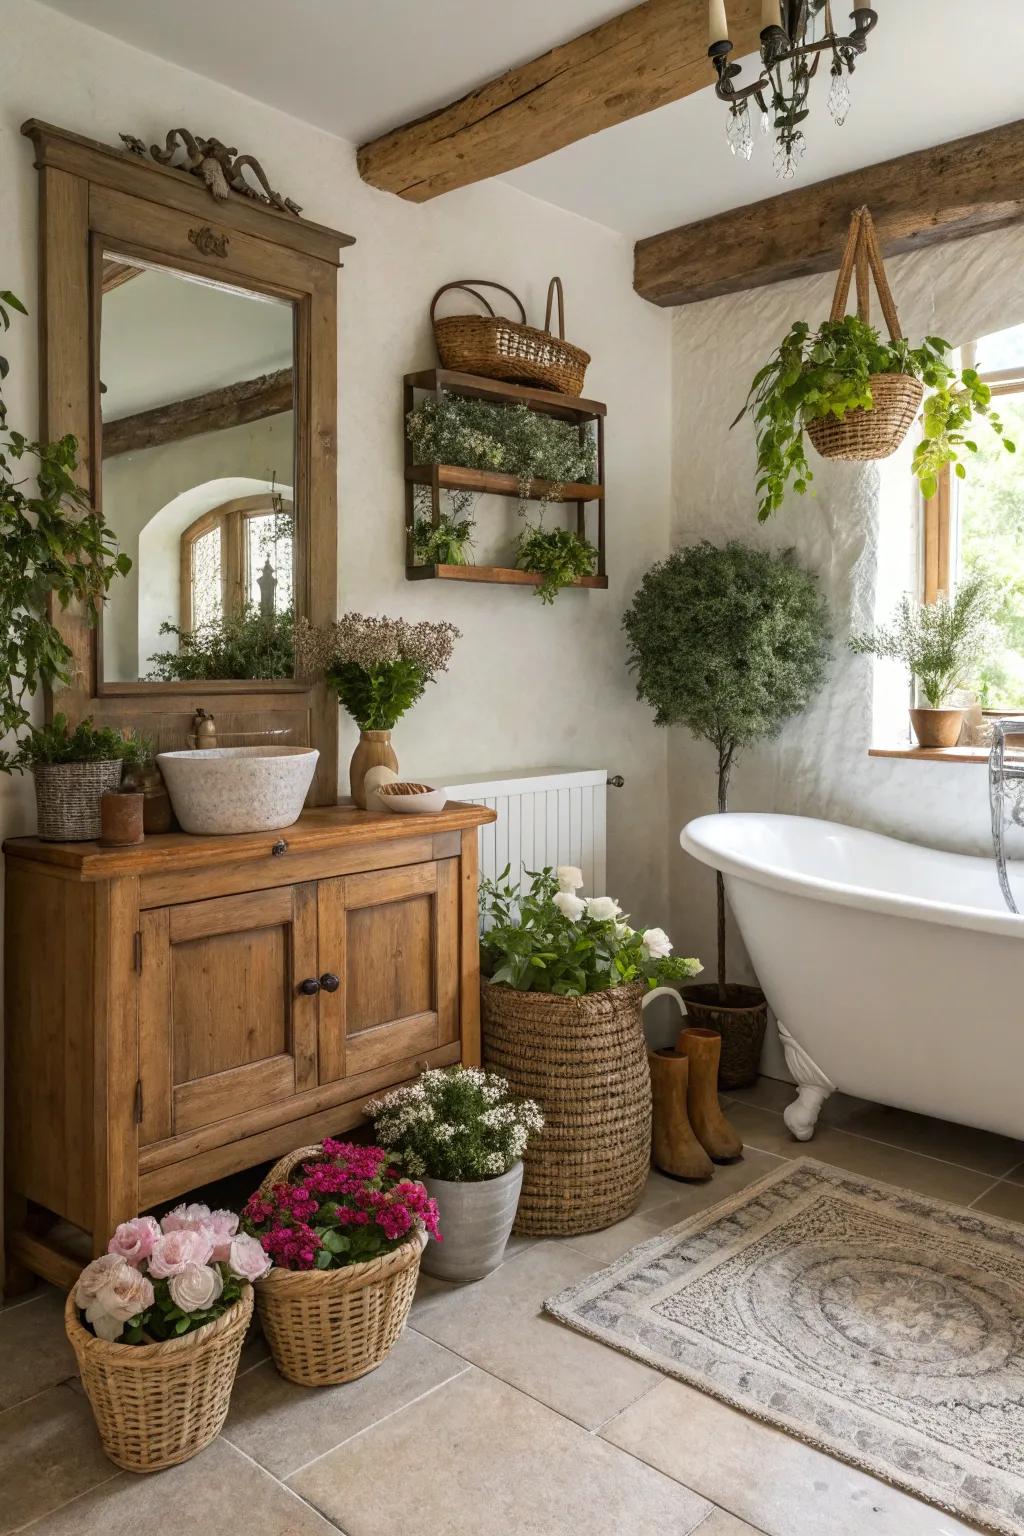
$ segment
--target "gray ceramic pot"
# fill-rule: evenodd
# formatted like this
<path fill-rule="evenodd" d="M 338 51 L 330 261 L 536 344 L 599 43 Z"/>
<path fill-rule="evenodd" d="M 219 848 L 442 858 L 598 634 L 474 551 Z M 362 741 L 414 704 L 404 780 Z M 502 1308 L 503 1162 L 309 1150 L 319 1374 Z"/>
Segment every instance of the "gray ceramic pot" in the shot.
<path fill-rule="evenodd" d="M 438 1204 L 442 1242 L 430 1240 L 423 1254 L 420 1268 L 429 1275 L 449 1281 L 466 1282 L 481 1279 L 500 1265 L 515 1217 L 523 1178 L 523 1165 L 520 1160 L 504 1174 L 494 1179 L 470 1182 L 455 1182 L 425 1177 L 421 1181 Z"/>

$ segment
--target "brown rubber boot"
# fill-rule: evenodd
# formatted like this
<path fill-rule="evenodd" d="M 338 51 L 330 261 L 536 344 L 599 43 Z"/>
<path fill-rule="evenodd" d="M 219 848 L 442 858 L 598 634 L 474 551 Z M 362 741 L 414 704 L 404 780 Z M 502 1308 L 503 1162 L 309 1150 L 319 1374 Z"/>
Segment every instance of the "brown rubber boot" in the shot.
<path fill-rule="evenodd" d="M 699 1142 L 713 1162 L 724 1163 L 735 1161 L 742 1157 L 743 1143 L 724 1115 L 720 1106 L 717 1089 L 718 1070 L 721 1050 L 721 1037 L 716 1031 L 696 1028 L 682 1030 L 676 1046 L 688 1059 L 687 1111 L 690 1124 Z"/>

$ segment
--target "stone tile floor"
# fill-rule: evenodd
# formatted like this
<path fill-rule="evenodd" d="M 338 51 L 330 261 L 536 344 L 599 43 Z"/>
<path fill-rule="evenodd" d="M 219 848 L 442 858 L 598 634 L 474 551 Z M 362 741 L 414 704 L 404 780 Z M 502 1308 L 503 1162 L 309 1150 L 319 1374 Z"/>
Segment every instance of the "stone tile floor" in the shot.
<path fill-rule="evenodd" d="M 309 1392 L 281 1380 L 256 1334 L 247 1342 L 227 1424 L 219 1442 L 180 1468 L 145 1479 L 117 1471 L 104 1457 L 63 1336 L 61 1296 L 46 1286 L 0 1311 L 0 1533 L 24 1530 L 55 1536 L 134 1536 L 139 1529 L 176 1527 L 190 1509 L 206 1530 L 257 1536 L 560 1536 L 581 1531 L 590 1536 L 823 1536 L 961 1536 L 973 1528 L 559 1324 L 540 1313 L 543 1299 L 643 1240 L 729 1195 L 788 1158 L 808 1153 L 836 1165 L 1024 1223 L 1024 1143 L 836 1095 L 826 1107 L 816 1139 L 806 1147 L 791 1141 L 780 1116 L 793 1090 L 766 1078 L 730 1099 L 727 1111 L 748 1145 L 743 1162 L 718 1170 L 709 1185 L 690 1187 L 653 1173 L 638 1213 L 607 1232 L 556 1241 L 513 1239 L 503 1268 L 471 1288 L 421 1278 L 409 1328 L 387 1363 L 361 1382 Z"/>

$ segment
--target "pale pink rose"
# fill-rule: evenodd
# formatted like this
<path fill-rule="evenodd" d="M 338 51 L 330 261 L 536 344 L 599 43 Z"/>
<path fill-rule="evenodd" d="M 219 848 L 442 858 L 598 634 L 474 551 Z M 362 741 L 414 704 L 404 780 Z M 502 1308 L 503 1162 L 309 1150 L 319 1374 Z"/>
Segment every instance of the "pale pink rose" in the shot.
<path fill-rule="evenodd" d="M 108 1253 L 91 1261 L 83 1270 L 76 1284 L 75 1293 L 76 1304 L 84 1311 L 95 1301 L 98 1290 L 109 1272 L 124 1260 L 120 1254 Z"/>
<path fill-rule="evenodd" d="M 108 1314 L 102 1310 L 97 1303 L 93 1302 L 85 1311 L 86 1320 L 91 1324 L 96 1336 L 109 1342 L 115 1342 L 123 1333 L 125 1325 L 123 1321 Z"/>
<path fill-rule="evenodd" d="M 140 1216 L 118 1226 L 108 1245 L 108 1254 L 115 1254 L 138 1266 L 149 1256 L 155 1243 L 161 1235 L 161 1230 L 157 1221 L 149 1216 Z"/>
<path fill-rule="evenodd" d="M 201 1224 L 200 1230 L 206 1231 L 212 1238 L 214 1245 L 212 1257 L 215 1262 L 227 1262 L 231 1241 L 237 1232 L 239 1223 L 238 1215 L 230 1211 L 221 1209 L 212 1211 L 208 1219 Z"/>
<path fill-rule="evenodd" d="M 227 1260 L 231 1273 L 238 1278 L 252 1282 L 262 1278 L 272 1269 L 272 1262 L 260 1243 L 255 1237 L 245 1234 L 239 1234 L 231 1240 L 229 1256 Z"/>
<path fill-rule="evenodd" d="M 161 1219 L 160 1225 L 164 1233 L 188 1229 L 196 1230 L 202 1225 L 209 1222 L 212 1213 L 207 1205 L 200 1203 L 187 1204 L 183 1203 L 166 1213 Z"/>
<path fill-rule="evenodd" d="M 148 1262 L 149 1274 L 158 1279 L 167 1278 L 180 1273 L 190 1264 L 204 1265 L 212 1257 L 214 1242 L 209 1232 L 183 1228 L 166 1232 L 156 1241 Z"/>
<path fill-rule="evenodd" d="M 126 1260 L 119 1258 L 117 1264 L 106 1270 L 96 1291 L 95 1298 L 86 1310 L 87 1319 L 95 1325 L 96 1318 L 106 1317 L 123 1324 L 149 1308 L 155 1299 L 151 1282 Z"/>
<path fill-rule="evenodd" d="M 222 1295 L 223 1281 L 219 1270 L 201 1263 L 188 1263 L 184 1268 L 169 1279 L 168 1287 L 171 1298 L 175 1305 L 185 1313 L 208 1309 Z"/>

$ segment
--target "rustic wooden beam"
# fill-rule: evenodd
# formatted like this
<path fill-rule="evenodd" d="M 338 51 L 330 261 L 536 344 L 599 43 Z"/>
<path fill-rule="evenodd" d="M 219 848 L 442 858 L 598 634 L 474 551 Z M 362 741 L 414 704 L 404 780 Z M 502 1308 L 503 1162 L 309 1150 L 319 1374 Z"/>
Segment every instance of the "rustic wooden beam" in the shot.
<path fill-rule="evenodd" d="M 101 284 L 102 293 L 106 294 L 143 273 L 144 268 L 114 258 L 104 257 L 102 265 Z"/>
<path fill-rule="evenodd" d="M 102 431 L 102 451 L 104 460 L 129 452 L 247 423 L 294 409 L 292 369 L 283 369 L 274 373 L 243 381 L 184 400 L 104 423 Z"/>
<path fill-rule="evenodd" d="M 639 295 L 661 306 L 683 305 L 838 267 L 852 211 L 863 203 L 870 206 L 884 255 L 889 256 L 1003 227 L 1024 219 L 1024 120 L 807 186 L 639 241 L 635 247 L 634 286 Z"/>
<path fill-rule="evenodd" d="M 706 0 L 649 0 L 525 64 L 512 69 L 442 109 L 391 131 L 358 149 L 359 172 L 367 183 L 417 203 L 508 171 L 578 141 L 594 133 L 680 99 L 714 83 L 715 75 L 708 57 L 708 8 Z M 730 31 L 737 58 L 757 50 L 760 24 L 760 0 L 729 0 Z"/>

